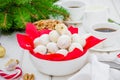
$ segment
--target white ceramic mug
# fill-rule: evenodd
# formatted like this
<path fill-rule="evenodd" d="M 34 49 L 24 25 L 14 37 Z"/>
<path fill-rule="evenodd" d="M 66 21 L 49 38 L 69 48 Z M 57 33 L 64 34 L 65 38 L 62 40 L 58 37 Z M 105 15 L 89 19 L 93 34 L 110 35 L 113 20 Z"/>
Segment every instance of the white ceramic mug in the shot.
<path fill-rule="evenodd" d="M 68 11 L 70 14 L 70 21 L 80 21 L 84 18 L 83 17 L 85 10 L 85 3 L 78 0 L 70 0 L 66 1 L 62 1 L 61 3 L 61 7 L 62 5 L 67 11 L 68 9 Z"/>
<path fill-rule="evenodd" d="M 104 41 L 99 44 L 95 46 L 95 48 L 102 49 L 103 47 L 103 49 L 108 47 L 119 46 L 117 45 L 118 43 L 118 39 L 120 38 L 119 33 L 120 35 L 120 26 L 116 24 L 112 23 L 100 23 L 92 25 L 90 29 L 90 33 L 94 36 L 101 39 L 106 39 Z"/>
<path fill-rule="evenodd" d="M 89 32 L 90 30 L 90 26 L 97 23 L 101 23 L 105 22 L 103 23 L 108 22 L 109 12 L 109 8 L 105 6 L 97 5 L 88 5 L 90 6 L 86 6 L 85 15 L 84 16 L 83 25 L 86 32 Z"/>

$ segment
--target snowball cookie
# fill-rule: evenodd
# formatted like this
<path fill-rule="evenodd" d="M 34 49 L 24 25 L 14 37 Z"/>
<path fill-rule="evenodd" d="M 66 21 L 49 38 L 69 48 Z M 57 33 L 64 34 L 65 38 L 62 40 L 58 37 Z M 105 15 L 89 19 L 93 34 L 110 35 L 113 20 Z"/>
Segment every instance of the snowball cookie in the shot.
<path fill-rule="evenodd" d="M 55 27 L 55 31 L 56 30 L 61 34 L 63 33 L 61 32 L 68 31 L 68 29 L 66 25 L 62 23 L 60 23 L 61 24 L 57 24 Z"/>
<path fill-rule="evenodd" d="M 70 36 L 66 35 L 61 35 L 58 39 L 57 43 L 58 47 L 64 49 L 69 47 L 71 43 L 71 39 Z"/>
<path fill-rule="evenodd" d="M 49 37 L 49 35 L 48 34 L 44 34 L 39 37 L 40 44 L 45 45 L 46 45 L 50 42 Z"/>
<path fill-rule="evenodd" d="M 58 47 L 56 43 L 52 42 L 51 42 L 47 44 L 48 53 L 56 53 L 56 50 L 57 52 L 59 48 Z"/>
<path fill-rule="evenodd" d="M 59 50 L 55 53 L 59 53 L 64 55 L 65 57 L 68 53 L 69 52 L 65 49 L 61 49 Z"/>
<path fill-rule="evenodd" d="M 62 32 L 61 35 L 67 35 L 71 37 L 72 34 L 71 33 L 69 30 L 66 30 Z"/>
<path fill-rule="evenodd" d="M 47 52 L 47 48 L 43 45 L 38 45 L 36 48 L 35 47 L 33 51 L 36 53 L 46 54 Z"/>
<path fill-rule="evenodd" d="M 49 34 L 49 37 L 50 41 L 54 42 L 58 42 L 57 41 L 60 36 L 60 35 L 56 30 L 52 30 Z"/>
<path fill-rule="evenodd" d="M 72 37 L 72 42 L 76 42 L 80 44 L 81 44 L 82 47 L 84 47 L 86 43 L 86 39 L 84 37 L 77 34 L 73 34 Z"/>
<path fill-rule="evenodd" d="M 76 47 L 77 48 L 81 50 L 82 52 L 83 50 L 83 46 L 82 48 L 81 44 L 74 42 L 74 44 L 73 42 L 69 48 L 69 52 L 73 51 Z"/>
<path fill-rule="evenodd" d="M 40 45 L 41 41 L 40 43 L 39 37 L 37 38 L 35 38 L 33 42 L 35 47 L 39 45 Z"/>

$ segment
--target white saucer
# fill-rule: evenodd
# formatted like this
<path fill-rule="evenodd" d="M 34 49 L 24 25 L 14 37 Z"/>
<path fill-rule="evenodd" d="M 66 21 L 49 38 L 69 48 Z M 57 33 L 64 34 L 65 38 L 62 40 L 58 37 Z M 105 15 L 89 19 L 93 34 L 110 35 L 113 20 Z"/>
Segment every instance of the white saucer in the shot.
<path fill-rule="evenodd" d="M 63 21 L 67 26 L 71 26 L 72 25 L 76 27 L 79 27 L 82 23 L 82 21 Z"/>
<path fill-rule="evenodd" d="M 98 48 L 94 47 L 89 50 L 100 51 L 116 51 L 120 50 L 120 45 L 118 46 L 112 45 L 114 46 L 110 47 Z"/>
<path fill-rule="evenodd" d="M 81 21 L 64 21 L 65 23 L 74 24 L 81 24 L 83 22 Z"/>

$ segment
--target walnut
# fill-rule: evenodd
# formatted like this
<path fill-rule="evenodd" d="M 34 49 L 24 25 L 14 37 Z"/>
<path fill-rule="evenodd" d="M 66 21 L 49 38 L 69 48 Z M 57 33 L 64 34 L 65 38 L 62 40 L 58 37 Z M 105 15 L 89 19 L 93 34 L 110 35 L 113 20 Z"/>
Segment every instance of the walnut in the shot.
<path fill-rule="evenodd" d="M 34 74 L 29 74 L 27 73 L 23 75 L 23 80 L 35 80 Z"/>
<path fill-rule="evenodd" d="M 63 23 L 57 20 L 47 19 L 49 20 L 43 20 L 37 21 L 33 23 L 37 28 L 39 30 L 45 29 L 54 30 L 56 25 L 56 24 Z"/>

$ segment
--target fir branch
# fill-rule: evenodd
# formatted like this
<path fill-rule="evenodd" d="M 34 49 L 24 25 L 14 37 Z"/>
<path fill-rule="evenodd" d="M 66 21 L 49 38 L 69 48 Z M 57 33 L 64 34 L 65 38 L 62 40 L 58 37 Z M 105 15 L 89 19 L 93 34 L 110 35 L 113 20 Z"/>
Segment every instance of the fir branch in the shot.
<path fill-rule="evenodd" d="M 0 0 L 0 8 L 4 8 L 5 7 L 11 2 L 13 1 L 11 0 Z"/>
<path fill-rule="evenodd" d="M 36 5 L 38 7 L 40 5 L 41 8 L 39 8 L 42 13 L 42 9 L 44 14 L 46 14 L 45 16 L 48 16 L 52 14 L 52 15 L 57 15 L 55 16 L 56 17 L 56 16 L 63 15 L 64 16 L 64 19 L 67 19 L 69 17 L 69 13 L 64 8 L 56 5 L 54 5 L 51 2 L 47 2 L 49 0 L 41 1 L 41 2 L 34 3 L 34 5 Z M 48 5 L 46 6 L 46 5 Z M 53 16 L 54 17 L 54 16 Z"/>
<path fill-rule="evenodd" d="M 24 6 L 26 9 L 28 13 L 29 11 L 29 13 L 31 17 L 31 21 L 34 21 L 40 19 L 38 17 L 37 10 L 34 8 L 35 7 L 30 4 L 28 4 Z"/>
<path fill-rule="evenodd" d="M 36 4 L 35 8 L 37 11 L 39 18 L 40 19 L 46 19 L 47 17 L 45 16 L 48 16 L 42 13 L 44 12 L 42 8 L 41 10 Z"/>
<path fill-rule="evenodd" d="M 51 0 L 53 3 L 59 1 L 57 0 Z"/>
<path fill-rule="evenodd" d="M 45 9 L 38 5 L 41 5 L 43 3 L 37 2 L 35 3 L 34 3 L 33 7 L 36 9 L 37 13 L 35 14 L 38 14 L 39 19 L 47 19 L 48 17 L 47 16 L 49 15 L 49 11 Z"/>
<path fill-rule="evenodd" d="M 31 21 L 33 22 L 37 20 L 45 19 L 49 19 L 49 16 L 52 15 L 54 17 L 61 16 L 61 15 L 65 18 L 69 15 L 67 11 L 64 8 L 56 6 L 55 4 L 54 6 L 54 2 L 58 0 L 0 0 L 0 29 L 2 29 L 2 32 L 6 33 L 15 31 L 16 30 L 18 31 L 23 30 L 25 29 L 25 25 L 27 22 L 31 22 Z"/>
<path fill-rule="evenodd" d="M 3 12 L 1 13 L 0 14 L 1 17 L 0 22 L 0 28 L 3 32 L 3 29 L 5 31 L 9 31 L 9 29 L 10 29 L 12 25 L 12 21 L 10 15 L 7 13 Z"/>
<path fill-rule="evenodd" d="M 1 19 L 0 20 L 0 29 L 2 34 L 9 34 L 13 32 L 13 30 L 11 30 L 12 22 L 13 21 L 10 14 L 2 12 L 3 13 L 0 12 Z"/>
<path fill-rule="evenodd" d="M 7 15 L 7 13 L 5 13 L 4 19 L 3 26 L 6 26 L 6 22 L 8 21 L 6 21 Z"/>
<path fill-rule="evenodd" d="M 63 15 L 65 20 L 67 18 L 69 17 L 68 12 L 65 12 L 67 11 L 62 8 L 63 7 L 54 6 L 50 8 L 48 8 L 44 6 L 44 8 L 49 10 L 51 13 L 51 14 L 56 14 Z M 53 7 L 54 7 L 54 8 L 53 9 Z M 55 8 L 57 9 L 54 9 Z M 53 12 L 54 12 L 55 13 L 53 13 Z"/>
<path fill-rule="evenodd" d="M 49 9 L 54 12 L 56 12 L 53 14 L 57 14 L 62 15 L 64 16 L 64 20 L 68 18 L 69 17 L 69 13 L 62 7 L 55 5 L 51 5 L 54 6 Z"/>
<path fill-rule="evenodd" d="M 29 4 L 32 0 L 15 0 L 15 3 L 19 5 L 25 4 Z"/>
<path fill-rule="evenodd" d="M 24 7 L 20 7 L 19 9 L 18 7 L 14 15 L 14 22 L 16 25 L 15 24 L 15 29 L 17 30 L 21 29 L 19 30 L 24 29 L 25 29 L 25 27 L 26 23 L 31 21 L 31 19 L 30 15 Z"/>

